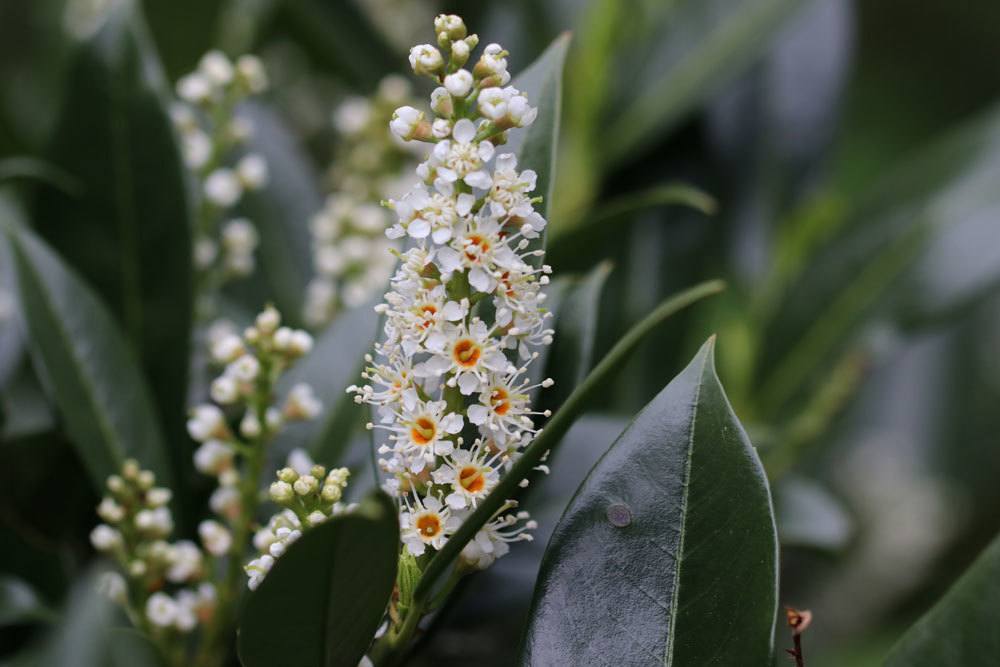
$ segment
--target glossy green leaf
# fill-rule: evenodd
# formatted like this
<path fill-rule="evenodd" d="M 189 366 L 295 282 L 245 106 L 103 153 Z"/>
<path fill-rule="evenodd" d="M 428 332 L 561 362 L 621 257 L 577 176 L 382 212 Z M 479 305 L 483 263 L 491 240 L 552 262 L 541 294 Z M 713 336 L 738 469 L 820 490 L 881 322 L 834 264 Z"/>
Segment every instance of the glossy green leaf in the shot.
<path fill-rule="evenodd" d="M 994 109 L 904 163 L 877 185 L 848 218 L 846 229 L 838 238 L 825 244 L 792 281 L 780 305 L 773 312 L 763 336 L 766 344 L 761 362 L 760 406 L 771 414 L 802 395 L 802 386 L 821 380 L 845 348 L 856 341 L 865 328 L 877 322 L 913 326 L 927 324 L 976 305 L 1000 288 L 1000 250 L 994 242 L 996 214 L 1000 208 L 1000 191 L 994 186 L 1000 176 L 1000 109 Z"/>
<path fill-rule="evenodd" d="M 643 64 L 634 75 L 621 78 L 619 92 L 609 96 L 617 113 L 607 130 L 607 136 L 616 137 L 607 147 L 610 161 L 618 162 L 671 127 L 728 77 L 750 66 L 755 58 L 769 43 L 767 36 L 776 31 L 791 12 L 803 4 L 801 0 L 679 0 L 663 9 L 652 50 L 643 52 Z"/>
<path fill-rule="evenodd" d="M 610 657 L 624 665 L 770 664 L 777 608 L 777 536 L 767 480 L 755 451 L 728 402 L 714 369 L 714 339 L 709 340 L 691 363 L 636 418 L 593 469 L 566 510 L 550 542 L 541 571 L 525 646 L 525 664 L 600 664 Z"/>
<path fill-rule="evenodd" d="M 698 284 L 665 300 L 624 335 L 580 384 L 508 471 L 492 491 L 428 563 L 414 596 L 418 606 L 426 602 L 434 586 L 459 554 L 461 550 L 494 515 L 506 501 L 516 495 L 521 481 L 529 477 L 541 460 L 555 449 L 574 422 L 588 406 L 591 400 L 603 390 L 643 339 L 659 325 L 678 312 L 708 296 L 718 293 L 724 288 L 724 283 L 716 280 Z"/>
<path fill-rule="evenodd" d="M 552 207 L 556 177 L 556 164 L 562 107 L 562 90 L 563 70 L 571 36 L 567 33 L 557 38 L 536 61 L 521 73 L 512 83 L 514 87 L 525 93 L 530 103 L 538 108 L 538 115 L 534 123 L 524 130 L 511 130 L 508 144 L 500 148 L 501 152 L 514 152 L 518 157 L 518 169 L 532 169 L 538 174 L 534 194 L 544 198 L 535 208 L 545 218 Z"/>
<path fill-rule="evenodd" d="M 1000 663 L 1000 634 L 996 630 L 996 620 L 1000 614 L 1000 536 L 993 541 L 936 605 L 911 627 L 891 651 L 885 662 L 886 667 L 987 667 Z"/>
<path fill-rule="evenodd" d="M 41 191 L 31 216 L 39 234 L 90 284 L 116 317 L 131 346 L 139 355 L 161 419 L 175 445 L 171 449 L 175 474 L 190 467 L 190 449 L 184 431 L 191 318 L 191 248 L 189 207 L 183 166 L 167 108 L 166 85 L 133 1 L 115 2 L 95 20 L 94 32 L 78 45 L 71 63 L 65 96 L 49 152 L 50 163 L 67 173 L 81 188 L 75 193 L 49 187 Z"/>
<path fill-rule="evenodd" d="M 396 52 L 369 19 L 356 0 L 280 0 L 280 15 L 288 27 L 289 32 L 316 62 L 336 74 L 357 90 L 373 92 L 382 76 L 400 71 L 405 64 L 405 56 Z"/>
<path fill-rule="evenodd" d="M 267 298 L 272 299 L 287 321 L 296 324 L 301 322 L 304 298 L 312 264 L 309 220 L 323 205 L 319 175 L 295 137 L 275 112 L 263 106 L 249 104 L 241 111 L 253 125 L 254 133 L 248 149 L 263 156 L 269 165 L 269 182 L 261 189 L 246 193 L 240 205 L 240 211 L 253 221 L 260 235 L 258 254 L 260 261 L 259 271 L 266 283 Z M 257 301 L 246 305 L 255 311 L 262 307 L 261 296 L 258 292 L 254 296 Z"/>
<path fill-rule="evenodd" d="M 0 577 L 0 627 L 20 623 L 49 620 L 52 618 L 52 612 L 33 589 L 25 582 L 15 577 L 5 575 Z"/>
<path fill-rule="evenodd" d="M 76 273 L 71 269 L 40 239 L 23 225 L 10 201 L 0 199 L 0 227 L 13 247 L 20 299 L 29 335 L 29 345 L 35 361 L 44 371 L 45 383 L 65 422 L 66 431 L 76 447 L 96 490 L 101 491 L 108 475 L 117 472 L 124 458 L 133 457 L 156 474 L 160 483 L 169 486 L 172 476 L 163 439 L 148 389 L 128 344 L 104 305 Z"/>
<path fill-rule="evenodd" d="M 286 425 L 275 444 L 275 450 L 282 456 L 297 447 L 306 449 L 315 460 L 326 465 L 339 465 L 351 435 L 350 425 L 358 416 L 360 409 L 345 391 L 347 387 L 357 382 L 364 362 L 363 357 L 371 350 L 379 319 L 371 304 L 365 304 L 343 313 L 316 338 L 313 349 L 307 357 L 299 361 L 281 380 L 278 392 L 281 396 L 296 384 L 304 382 L 310 385 L 324 406 L 320 418 Z"/>
<path fill-rule="evenodd" d="M 332 519 L 306 532 L 278 559 L 257 590 L 249 595 L 242 614 L 238 638 L 239 654 L 244 667 L 356 667 L 370 644 L 382 619 L 394 586 L 399 552 L 399 534 L 395 503 L 382 492 L 364 499 L 355 511 Z"/>

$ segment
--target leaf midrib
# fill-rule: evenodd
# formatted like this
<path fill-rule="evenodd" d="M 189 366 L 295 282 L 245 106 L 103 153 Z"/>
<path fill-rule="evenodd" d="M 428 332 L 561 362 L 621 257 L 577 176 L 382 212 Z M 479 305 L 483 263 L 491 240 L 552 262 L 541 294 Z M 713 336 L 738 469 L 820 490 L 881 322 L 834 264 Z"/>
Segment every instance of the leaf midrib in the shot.
<path fill-rule="evenodd" d="M 679 613 L 679 600 L 681 571 L 684 560 L 684 548 L 686 533 L 686 523 L 694 443 L 701 391 L 704 384 L 704 374 L 708 359 L 710 355 L 706 354 L 702 356 L 702 362 L 698 374 L 698 381 L 693 401 L 689 423 L 688 443 L 681 501 L 679 534 L 676 563 L 670 603 L 671 610 L 664 667 L 672 667 L 674 655 L 674 639 L 676 635 L 676 624 Z"/>

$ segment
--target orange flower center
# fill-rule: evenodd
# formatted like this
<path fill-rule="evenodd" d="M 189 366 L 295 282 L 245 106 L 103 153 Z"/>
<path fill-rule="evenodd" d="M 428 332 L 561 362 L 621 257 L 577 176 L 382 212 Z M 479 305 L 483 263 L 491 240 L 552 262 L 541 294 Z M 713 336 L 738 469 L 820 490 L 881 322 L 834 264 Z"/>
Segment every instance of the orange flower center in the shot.
<path fill-rule="evenodd" d="M 482 471 L 479 467 L 470 465 L 462 468 L 459 473 L 459 483 L 465 490 L 471 493 L 478 493 L 484 489 L 486 481 Z"/>
<path fill-rule="evenodd" d="M 420 515 L 416 521 L 416 527 L 421 536 L 428 538 L 432 538 L 438 535 L 442 529 L 441 521 L 438 515 L 431 513 Z"/>
<path fill-rule="evenodd" d="M 491 405 L 495 413 L 501 416 L 505 415 L 510 410 L 509 393 L 502 387 L 493 388 L 490 398 Z"/>
<path fill-rule="evenodd" d="M 481 348 L 476 342 L 467 338 L 458 340 L 455 344 L 453 350 L 453 355 L 455 360 L 459 365 L 467 368 L 475 366 L 481 355 Z"/>
<path fill-rule="evenodd" d="M 471 261 L 476 261 L 480 255 L 489 251 L 490 245 L 487 240 L 478 234 L 474 234 L 466 237 L 467 242 L 466 247 L 466 257 Z"/>
<path fill-rule="evenodd" d="M 414 443 L 421 446 L 426 445 L 433 440 L 436 434 L 436 425 L 434 421 L 427 417 L 419 417 L 413 424 L 410 431 L 411 438 Z"/>
<path fill-rule="evenodd" d="M 423 321 L 419 326 L 425 329 L 429 327 L 433 324 L 433 317 L 437 312 L 437 307 L 432 304 L 425 304 L 420 308 L 420 312 L 424 317 Z"/>

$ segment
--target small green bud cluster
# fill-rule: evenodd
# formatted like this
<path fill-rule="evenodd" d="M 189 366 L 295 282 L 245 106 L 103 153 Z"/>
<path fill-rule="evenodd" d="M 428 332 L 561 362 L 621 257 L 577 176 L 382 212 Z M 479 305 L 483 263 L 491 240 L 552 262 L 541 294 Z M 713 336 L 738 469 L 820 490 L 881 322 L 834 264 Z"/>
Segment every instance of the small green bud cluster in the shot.
<path fill-rule="evenodd" d="M 232 540 L 223 526 L 209 535 L 201 529 L 205 552 L 193 542 L 183 540 L 171 543 L 167 541 L 173 530 L 173 519 L 168 505 L 172 495 L 169 489 L 155 485 L 155 476 L 151 471 L 141 469 L 137 461 L 130 459 L 125 461 L 119 474 L 111 475 L 107 481 L 107 494 L 96 509 L 103 522 L 91 531 L 91 542 L 96 550 L 111 557 L 125 574 L 110 573 L 102 579 L 101 588 L 111 597 L 122 604 L 154 634 L 189 633 L 201 622 L 211 619 L 215 608 L 215 588 L 205 580 L 207 572 L 205 551 L 212 553 L 220 540 Z M 188 585 L 171 595 L 164 589 L 169 585 Z"/>
<path fill-rule="evenodd" d="M 349 510 L 341 502 L 350 474 L 348 468 L 336 468 L 329 471 L 322 465 L 311 465 L 308 471 L 303 473 L 291 467 L 284 467 L 276 473 L 277 480 L 270 485 L 269 496 L 274 503 L 283 509 L 272 517 L 266 526 L 254 535 L 254 546 L 262 553 L 250 562 L 244 568 L 248 576 L 248 585 L 251 590 L 256 589 L 274 563 L 303 532 L 322 523 L 332 517 Z"/>
<path fill-rule="evenodd" d="M 176 89 L 179 99 L 171 107 L 171 115 L 179 134 L 185 163 L 198 181 L 201 203 L 198 213 L 193 250 L 199 296 L 205 302 L 198 305 L 204 316 L 210 314 L 215 291 L 231 279 L 251 274 L 255 266 L 254 253 L 259 242 L 257 230 L 249 220 L 240 217 L 230 218 L 228 214 L 246 192 L 265 187 L 269 176 L 267 163 L 262 155 L 246 152 L 245 145 L 254 129 L 246 117 L 235 115 L 236 107 L 250 96 L 262 93 L 267 87 L 267 78 L 260 60 L 251 55 L 240 56 L 235 62 L 219 51 L 211 51 L 203 56 L 196 70 L 178 80 Z"/>

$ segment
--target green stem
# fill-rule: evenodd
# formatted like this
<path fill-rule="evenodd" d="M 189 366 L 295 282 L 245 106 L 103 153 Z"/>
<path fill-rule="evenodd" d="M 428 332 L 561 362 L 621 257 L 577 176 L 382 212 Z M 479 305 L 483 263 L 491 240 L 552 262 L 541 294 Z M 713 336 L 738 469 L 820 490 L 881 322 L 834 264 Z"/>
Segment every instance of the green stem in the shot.
<path fill-rule="evenodd" d="M 390 643 L 395 647 L 408 640 L 439 579 L 458 556 L 462 549 L 496 513 L 508 499 L 517 493 L 520 482 L 527 477 L 547 452 L 556 447 L 577 417 L 594 397 L 604 390 L 612 377 L 622 368 L 625 358 L 633 352 L 645 336 L 670 316 L 705 297 L 718 293 L 724 289 L 724 283 L 718 279 L 699 284 L 664 301 L 651 313 L 626 333 L 578 387 L 501 480 L 491 494 L 482 501 L 474 512 L 435 555 L 428 564 L 414 593 L 413 606 L 402 627 Z"/>

